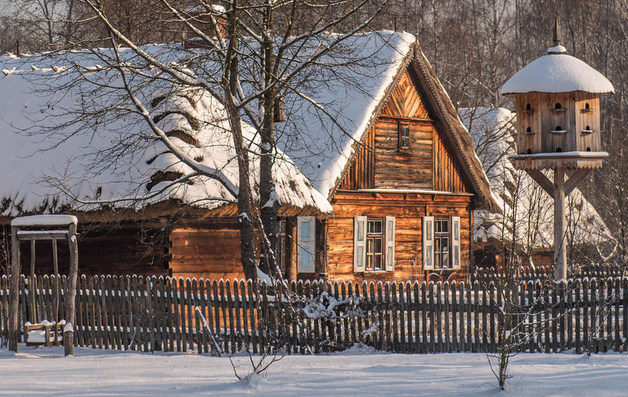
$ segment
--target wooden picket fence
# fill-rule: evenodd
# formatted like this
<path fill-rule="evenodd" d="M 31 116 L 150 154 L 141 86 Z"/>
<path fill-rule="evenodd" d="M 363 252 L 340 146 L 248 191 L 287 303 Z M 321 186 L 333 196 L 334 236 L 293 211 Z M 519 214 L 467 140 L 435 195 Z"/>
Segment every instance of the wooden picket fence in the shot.
<path fill-rule="evenodd" d="M 382 350 L 410 353 L 460 352 L 493 352 L 500 347 L 499 323 L 503 318 L 503 291 L 491 283 L 488 288 L 481 288 L 480 283 L 331 283 L 320 281 L 293 282 L 274 285 L 248 281 L 217 281 L 161 277 L 109 276 L 81 276 L 78 281 L 75 330 L 76 346 L 107 349 L 155 351 L 238 352 L 244 351 L 261 352 L 283 347 L 288 353 L 316 353 L 343 349 L 359 342 Z M 511 319 L 511 324 L 519 324 L 515 335 L 511 333 L 509 339 L 519 351 L 539 352 L 628 350 L 628 278 L 606 278 L 602 279 L 575 279 L 549 288 L 536 280 L 521 282 L 513 296 L 517 309 Z M 21 280 L 19 314 L 21 326 L 28 322 L 53 321 L 56 309 L 54 276 L 36 276 L 35 282 L 23 276 Z M 8 278 L 3 275 L 0 279 L 0 333 L 6 337 L 8 325 Z M 68 280 L 60 279 L 62 301 Z M 66 305 L 59 301 L 60 319 Z"/>

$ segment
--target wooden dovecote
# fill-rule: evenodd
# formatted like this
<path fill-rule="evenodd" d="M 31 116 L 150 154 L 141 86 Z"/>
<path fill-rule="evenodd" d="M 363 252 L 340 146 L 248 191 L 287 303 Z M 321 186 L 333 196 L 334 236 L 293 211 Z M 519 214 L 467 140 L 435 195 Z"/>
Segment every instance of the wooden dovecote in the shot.
<path fill-rule="evenodd" d="M 613 86 L 604 76 L 579 59 L 566 54 L 566 48 L 560 45 L 559 25 L 555 25 L 554 46 L 548 49 L 547 54 L 533 61 L 509 79 L 502 88 L 502 94 L 514 97 L 516 103 L 517 125 L 517 155 L 513 156 L 515 166 L 522 169 L 553 169 L 560 166 L 566 169 L 590 168 L 599 168 L 602 164 L 602 159 L 609 155 L 603 151 L 601 143 L 600 116 L 600 96 L 613 92 Z"/>
<path fill-rule="evenodd" d="M 560 44 L 560 28 L 556 17 L 554 28 L 554 45 L 548 49 L 547 54 L 538 58 L 513 75 L 502 87 L 501 94 L 514 97 L 516 105 L 516 136 L 517 154 L 510 157 L 514 166 L 527 172 L 554 200 L 554 228 L 555 278 L 566 279 L 565 197 L 587 176 L 591 169 L 600 168 L 604 158 L 608 157 L 601 144 L 600 118 L 600 96 L 614 92 L 613 86 L 604 76 L 581 60 L 566 54 L 566 48 Z M 541 170 L 553 170 L 553 181 L 548 178 Z"/>

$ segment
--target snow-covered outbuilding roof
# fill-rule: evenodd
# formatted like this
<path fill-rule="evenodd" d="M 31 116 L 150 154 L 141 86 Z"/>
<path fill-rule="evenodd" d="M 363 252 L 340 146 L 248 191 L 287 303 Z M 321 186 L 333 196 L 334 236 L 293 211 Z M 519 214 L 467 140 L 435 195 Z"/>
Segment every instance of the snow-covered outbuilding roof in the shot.
<path fill-rule="evenodd" d="M 95 50 L 16 58 L 9 56 L 0 57 L 0 136 L 0 195 L 3 199 L 1 215 L 12 216 L 32 212 L 54 212 L 67 207 L 88 210 L 101 208 L 99 202 L 113 200 L 108 206 L 134 208 L 174 199 L 191 206 L 212 210 L 234 202 L 235 196 L 217 180 L 202 176 L 187 177 L 194 173 L 155 136 L 141 117 L 134 110 L 127 95 L 121 91 L 122 83 L 118 73 L 100 66 L 99 57 L 110 56 L 110 50 Z M 206 92 L 198 90 L 185 90 L 157 79 L 149 85 L 140 79 L 134 82 L 135 93 L 149 108 L 151 117 L 185 155 L 196 160 L 203 167 L 220 172 L 228 182 L 238 187 L 238 173 L 235 152 L 224 109 L 221 103 Z M 283 207 L 319 213 L 330 213 L 332 208 L 326 198 L 317 191 L 289 157 L 280 150 L 276 153 L 274 172 L 277 198 Z M 243 135 L 249 145 L 252 175 L 259 166 L 259 136 L 249 124 L 243 123 Z M 180 45 L 154 45 L 143 48 L 164 60 L 176 60 L 184 50 Z M 148 75 L 157 72 L 146 69 Z"/>
<path fill-rule="evenodd" d="M 538 58 L 527 65 L 511 77 L 501 88 L 501 95 L 521 94 L 534 92 L 551 93 L 584 92 L 598 94 L 614 93 L 613 85 L 599 72 L 581 60 L 567 54 L 565 47 L 558 45 L 548 49 L 547 54 Z"/>
<path fill-rule="evenodd" d="M 503 108 L 485 108 L 469 109 L 460 109 L 461 117 L 470 130 L 478 155 L 481 159 L 502 214 L 493 214 L 481 209 L 474 212 L 474 242 L 486 242 L 491 240 L 504 241 L 511 241 L 515 228 L 518 244 L 525 249 L 545 249 L 553 246 L 553 199 L 522 170 L 516 170 L 508 157 L 515 152 L 513 139 L 515 116 L 510 110 Z M 613 236 L 596 210 L 584 197 L 576 187 L 567 198 L 567 233 L 569 241 L 575 245 L 588 244 L 595 244 L 614 241 Z"/>

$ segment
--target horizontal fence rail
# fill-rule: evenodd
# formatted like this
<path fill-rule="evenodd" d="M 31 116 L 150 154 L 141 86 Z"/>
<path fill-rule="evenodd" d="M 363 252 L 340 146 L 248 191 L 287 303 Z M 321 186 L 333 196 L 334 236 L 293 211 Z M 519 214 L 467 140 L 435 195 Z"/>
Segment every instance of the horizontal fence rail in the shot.
<path fill-rule="evenodd" d="M 570 279 L 577 280 L 600 278 L 615 278 L 628 276 L 628 267 L 614 264 L 591 264 L 593 265 L 582 266 L 575 268 L 570 268 L 568 274 Z M 552 283 L 554 276 L 553 267 L 540 267 L 536 269 L 525 269 L 518 274 L 519 280 L 532 281 L 541 280 L 547 283 Z M 480 268 L 473 269 L 470 273 L 470 278 L 471 282 L 477 281 L 484 284 L 494 281 L 502 280 L 508 277 L 507 273 L 501 272 L 491 268 Z"/>
<path fill-rule="evenodd" d="M 251 351 L 258 354 L 281 348 L 288 353 L 316 353 L 340 350 L 359 342 L 387 351 L 413 353 L 458 352 L 496 352 L 502 342 L 521 352 L 602 351 L 627 351 L 628 344 L 628 278 L 575 279 L 549 286 L 538 281 L 521 281 L 508 291 L 499 283 L 396 283 L 304 281 L 270 284 L 240 280 L 233 281 L 132 276 L 83 276 L 78 281 L 76 300 L 75 342 L 77 346 L 104 349 L 212 353 Z M 64 319 L 64 299 L 67 283 L 65 276 L 60 278 L 58 300 L 54 275 L 31 278 L 22 276 L 20 283 L 19 318 L 24 342 L 24 324 Z M 0 279 L 0 333 L 7 340 L 9 278 L 3 275 Z"/>

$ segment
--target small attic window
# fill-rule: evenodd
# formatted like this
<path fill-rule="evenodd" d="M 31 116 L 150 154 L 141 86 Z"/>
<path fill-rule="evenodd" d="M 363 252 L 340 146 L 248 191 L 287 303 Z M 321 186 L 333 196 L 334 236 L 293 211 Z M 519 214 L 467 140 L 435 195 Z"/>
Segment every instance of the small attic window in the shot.
<path fill-rule="evenodd" d="M 399 123 L 398 128 L 398 149 L 409 149 L 410 145 L 410 125 L 408 124 Z"/>

